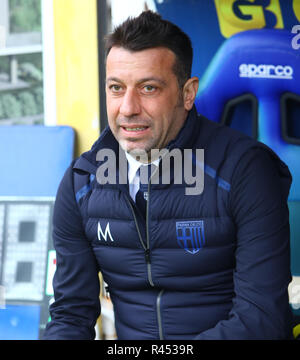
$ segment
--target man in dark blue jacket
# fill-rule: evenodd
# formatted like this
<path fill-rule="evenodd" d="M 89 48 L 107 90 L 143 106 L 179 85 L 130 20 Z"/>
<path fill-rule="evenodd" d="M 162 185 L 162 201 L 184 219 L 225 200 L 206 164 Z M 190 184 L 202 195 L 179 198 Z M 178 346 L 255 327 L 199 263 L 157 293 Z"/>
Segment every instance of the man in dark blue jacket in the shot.
<path fill-rule="evenodd" d="M 239 133 L 197 115 L 194 105 L 199 79 L 191 77 L 192 49 L 189 38 L 175 25 L 148 11 L 122 24 L 107 39 L 107 73 L 106 84 L 109 127 L 104 130 L 92 149 L 75 160 L 67 170 L 59 188 L 55 205 L 53 236 L 57 257 L 57 268 L 54 279 L 55 302 L 50 306 L 51 320 L 45 331 L 45 339 L 93 339 L 95 323 L 100 313 L 98 274 L 101 270 L 114 306 L 116 330 L 119 339 L 199 339 L 287 339 L 291 337 L 291 317 L 287 289 L 291 279 L 289 257 L 289 219 L 287 199 L 291 183 L 291 178 L 288 168 L 269 148 Z M 184 177 L 180 181 L 174 176 L 186 172 L 190 160 L 194 175 L 200 167 L 204 178 L 204 189 L 192 195 L 193 185 Z M 162 159 L 150 157 L 153 148 L 177 154 L 167 167 Z M 142 164 L 151 162 L 152 175 L 145 189 L 141 181 Z M 115 169 L 116 181 L 107 181 L 103 165 Z M 103 154 L 114 154 L 115 161 L 105 161 Z M 196 156 L 199 149 L 204 149 L 204 162 Z M 169 181 L 162 181 L 168 171 Z M 190 158 L 183 156 L 188 148 Z M 122 162 L 126 163 L 125 177 Z M 178 163 L 180 171 L 174 171 Z"/>

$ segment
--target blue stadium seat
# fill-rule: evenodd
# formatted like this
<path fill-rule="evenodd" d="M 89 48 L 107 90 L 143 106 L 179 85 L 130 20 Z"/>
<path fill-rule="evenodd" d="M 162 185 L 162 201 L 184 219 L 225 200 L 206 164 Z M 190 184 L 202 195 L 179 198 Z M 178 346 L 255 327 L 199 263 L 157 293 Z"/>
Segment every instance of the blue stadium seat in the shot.
<path fill-rule="evenodd" d="M 288 166 L 293 176 L 293 181 L 289 197 L 291 233 L 291 264 L 293 276 L 300 276 L 300 135 L 300 52 L 291 48 L 292 35 L 288 30 L 263 29 L 261 30 L 251 30 L 239 33 L 226 40 L 216 54 L 200 81 L 200 86 L 196 101 L 196 106 L 199 113 L 214 121 L 223 123 L 247 134 L 266 144 L 275 151 Z M 296 313 L 300 312 L 300 293 L 299 297 L 299 308 Z"/>
<path fill-rule="evenodd" d="M 65 126 L 57 126 L 51 127 L 35 125 L 36 126 L 1 126 L 0 131 L 0 166 L 1 170 L 0 183 L 0 196 L 55 196 L 58 185 L 67 167 L 70 163 L 73 157 L 74 147 L 74 131 L 71 127 Z"/>
<path fill-rule="evenodd" d="M 0 339 L 19 340 L 34 340 L 40 337 L 49 317 L 48 306 L 52 295 L 48 289 L 51 284 L 50 271 L 50 259 L 49 254 L 52 248 L 51 228 L 54 199 L 60 182 L 65 171 L 73 159 L 75 133 L 71 127 L 63 126 L 48 127 L 44 126 L 0 126 L 0 166 L 1 170 L 0 185 L 0 298 Z"/>

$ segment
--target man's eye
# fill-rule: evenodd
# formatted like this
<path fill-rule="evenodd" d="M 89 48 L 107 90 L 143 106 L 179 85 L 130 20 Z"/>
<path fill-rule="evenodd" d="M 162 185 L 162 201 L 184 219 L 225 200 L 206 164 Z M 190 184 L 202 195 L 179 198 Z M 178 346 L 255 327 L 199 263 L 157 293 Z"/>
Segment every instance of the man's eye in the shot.
<path fill-rule="evenodd" d="M 156 89 L 157 88 L 151 85 L 145 85 L 147 86 L 143 86 L 145 87 L 143 88 L 146 93 L 150 93 L 155 91 Z"/>
<path fill-rule="evenodd" d="M 115 92 L 119 92 L 121 90 L 121 86 L 119 85 L 112 85 L 109 87 L 111 91 Z"/>

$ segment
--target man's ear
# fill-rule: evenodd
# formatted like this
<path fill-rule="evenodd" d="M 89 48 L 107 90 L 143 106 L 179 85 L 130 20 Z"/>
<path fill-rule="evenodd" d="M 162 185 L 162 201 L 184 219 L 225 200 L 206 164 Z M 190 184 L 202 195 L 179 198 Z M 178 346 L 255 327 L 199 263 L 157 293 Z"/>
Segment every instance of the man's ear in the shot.
<path fill-rule="evenodd" d="M 183 92 L 184 108 L 188 111 L 192 109 L 197 93 L 199 84 L 199 80 L 198 77 L 193 77 L 189 79 L 188 79 L 183 88 Z"/>

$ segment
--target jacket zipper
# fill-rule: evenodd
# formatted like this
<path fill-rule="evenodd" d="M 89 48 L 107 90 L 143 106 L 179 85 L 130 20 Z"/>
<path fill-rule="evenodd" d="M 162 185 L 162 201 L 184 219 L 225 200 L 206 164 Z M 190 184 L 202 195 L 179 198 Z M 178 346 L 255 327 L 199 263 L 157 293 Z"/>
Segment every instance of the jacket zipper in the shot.
<path fill-rule="evenodd" d="M 162 325 L 161 306 L 161 298 L 164 291 L 163 288 L 158 294 L 156 301 L 156 308 L 158 324 L 159 336 L 159 340 L 164 340 L 163 333 Z M 148 185 L 148 197 L 146 207 L 146 233 L 147 249 L 149 252 L 149 267 L 150 265 L 150 246 L 149 225 L 149 213 L 150 193 L 150 189 L 151 179 L 154 174 L 150 177 Z M 151 275 L 151 271 L 150 270 L 150 275 Z M 152 281 L 152 277 L 151 277 L 151 281 Z"/>
<path fill-rule="evenodd" d="M 134 210 L 132 205 L 129 199 L 127 198 L 128 202 L 130 205 L 134 218 L 135 223 L 138 233 L 140 241 L 145 252 L 145 259 L 147 266 L 148 281 L 153 288 L 155 286 L 153 282 L 151 268 L 151 263 L 150 246 L 149 225 L 149 211 L 150 193 L 150 189 L 151 179 L 154 174 L 158 169 L 155 170 L 155 171 L 152 175 L 149 180 L 148 187 L 148 198 L 146 208 L 146 247 L 145 245 L 142 239 L 142 238 Z"/>
<path fill-rule="evenodd" d="M 154 284 L 152 278 L 151 266 L 150 247 L 149 225 L 149 213 L 150 193 L 150 188 L 151 180 L 154 175 L 158 170 L 158 166 L 150 177 L 149 179 L 147 191 L 148 191 L 148 195 L 146 207 L 146 244 L 145 255 L 147 264 L 148 272 L 148 277 L 150 285 L 154 287 Z"/>
<path fill-rule="evenodd" d="M 151 177 L 150 177 L 148 185 L 148 196 L 146 206 L 146 250 L 146 259 L 148 271 L 148 276 L 149 282 L 151 286 L 155 286 L 154 285 L 152 277 L 151 266 L 150 247 L 149 227 L 149 212 L 150 192 L 150 187 Z"/>
<path fill-rule="evenodd" d="M 146 247 L 145 245 L 142 239 L 142 238 L 139 226 L 137 220 L 136 215 L 130 200 L 126 197 L 128 203 L 129 203 L 134 219 L 135 224 L 138 234 L 140 242 L 144 250 L 145 254 L 145 258 L 147 266 L 147 268 L 148 280 L 151 286 L 154 287 L 154 284 L 152 279 L 151 266 L 151 262 L 149 244 L 148 236 L 147 234 Z M 148 232 L 148 227 L 146 223 L 146 235 Z"/>
<path fill-rule="evenodd" d="M 146 224 L 146 228 L 147 242 L 145 247 L 145 245 L 142 239 L 142 238 L 135 213 L 132 205 L 130 199 L 126 198 L 130 206 L 134 219 L 134 220 L 137 230 L 140 242 L 145 252 L 145 258 L 147 266 L 148 280 L 151 286 L 153 287 L 155 286 L 152 279 L 151 266 L 151 262 L 149 244 L 149 233 L 148 220 Z M 163 340 L 162 320 L 161 315 L 161 298 L 164 291 L 165 290 L 161 290 L 158 295 L 156 301 L 156 310 L 158 322 L 159 338 L 161 340 Z M 147 201 L 146 214 L 146 220 L 148 217 L 148 203 Z M 148 186 L 148 202 L 149 200 L 149 184 Z"/>
<path fill-rule="evenodd" d="M 135 212 L 130 199 L 126 195 L 126 199 L 131 209 L 133 216 L 134 221 L 138 234 L 140 242 L 145 252 L 145 258 L 147 266 L 147 271 L 149 284 L 153 287 L 155 286 L 153 282 L 151 268 L 150 244 L 149 227 L 149 213 L 150 187 L 151 179 L 154 174 L 149 178 L 148 189 L 148 198 L 146 208 L 146 246 L 144 243 L 139 226 L 135 213 Z M 163 335 L 161 315 L 161 307 L 160 309 L 161 302 L 161 298 L 164 291 L 165 290 L 161 290 L 158 294 L 156 300 L 156 308 L 158 327 L 159 339 L 162 340 L 164 339 Z"/>
<path fill-rule="evenodd" d="M 158 295 L 157 298 L 156 306 L 157 314 L 158 323 L 159 335 L 159 340 L 164 340 L 163 335 L 162 325 L 161 308 L 161 298 L 164 291 L 165 290 L 161 290 Z"/>
<path fill-rule="evenodd" d="M 149 227 L 149 211 L 150 193 L 150 189 L 151 179 L 154 174 L 149 178 L 148 189 L 148 198 L 146 208 L 146 247 L 143 241 L 133 206 L 129 198 L 126 197 L 131 209 L 138 234 L 140 242 L 145 252 L 145 258 L 147 266 L 148 281 L 153 288 L 155 286 L 153 282 L 151 268 L 150 244 Z M 161 298 L 164 291 L 165 290 L 161 290 L 158 295 L 156 301 L 156 309 L 158 322 L 159 338 L 161 340 L 163 340 L 162 320 L 161 313 Z"/>

